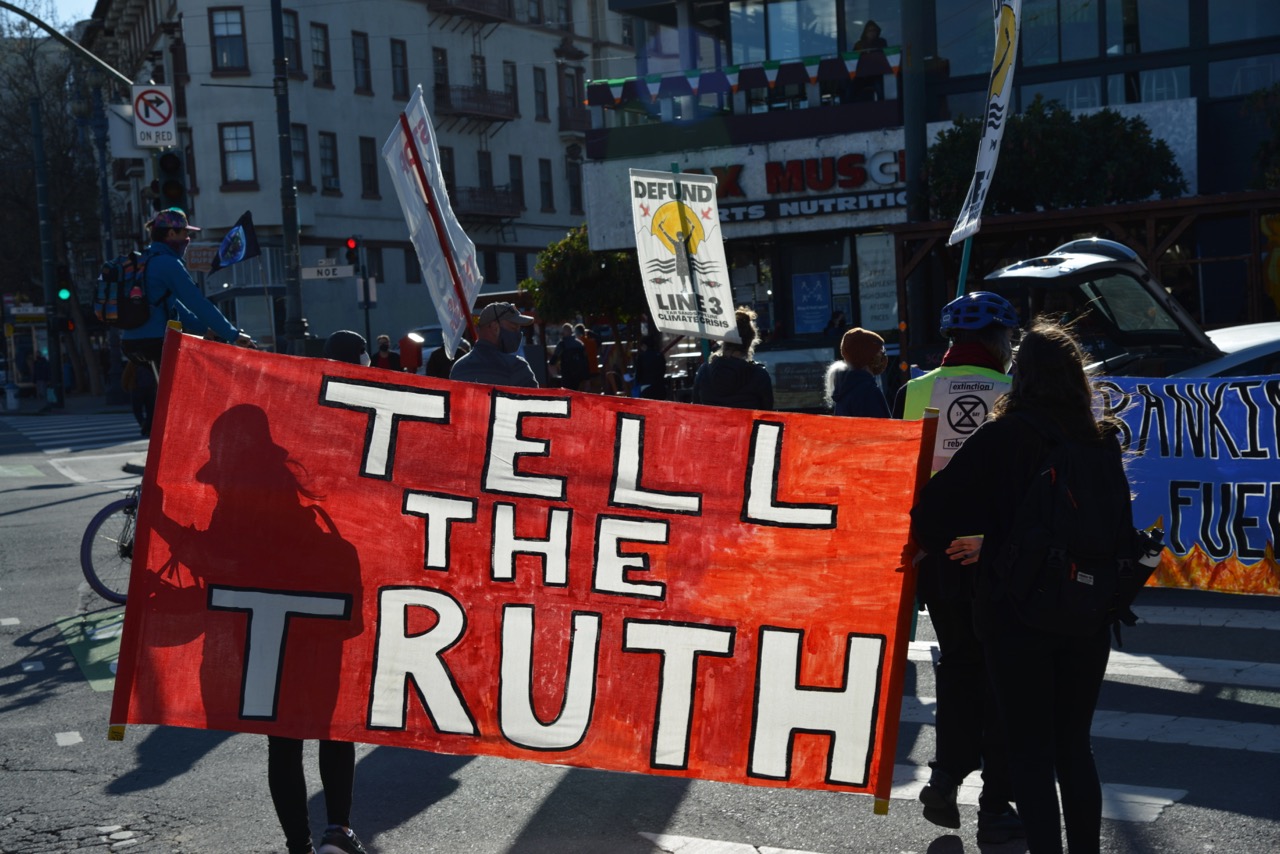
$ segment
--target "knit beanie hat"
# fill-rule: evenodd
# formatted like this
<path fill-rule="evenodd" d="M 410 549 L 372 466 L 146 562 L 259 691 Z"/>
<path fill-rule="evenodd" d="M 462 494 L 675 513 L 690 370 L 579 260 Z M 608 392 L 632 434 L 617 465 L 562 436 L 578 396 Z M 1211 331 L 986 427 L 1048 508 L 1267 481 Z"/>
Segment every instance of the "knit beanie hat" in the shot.
<path fill-rule="evenodd" d="M 324 357 L 333 360 L 346 362 L 354 364 L 361 364 L 360 355 L 366 351 L 366 342 L 363 336 L 353 331 L 347 330 L 340 330 L 330 334 L 325 343 L 323 353 Z"/>
<path fill-rule="evenodd" d="M 884 341 L 882 337 L 875 333 L 862 328 L 850 328 L 843 336 L 840 346 L 840 352 L 843 359 L 852 366 L 858 368 L 871 366 L 876 363 L 884 348 Z"/>

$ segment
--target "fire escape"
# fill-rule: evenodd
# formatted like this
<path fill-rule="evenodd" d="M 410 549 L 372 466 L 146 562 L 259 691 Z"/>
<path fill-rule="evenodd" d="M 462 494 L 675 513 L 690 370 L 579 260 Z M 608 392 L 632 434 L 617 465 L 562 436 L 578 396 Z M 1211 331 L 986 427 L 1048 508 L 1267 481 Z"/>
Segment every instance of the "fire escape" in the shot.
<path fill-rule="evenodd" d="M 455 85 L 437 76 L 433 90 L 432 113 L 438 131 L 479 135 L 479 150 L 487 151 L 490 138 L 518 116 L 518 107 L 513 93 L 489 89 L 483 61 L 485 41 L 498 27 L 512 19 L 511 0 L 426 0 L 426 6 L 433 15 L 430 27 L 449 33 L 468 33 L 472 36 L 472 58 L 481 62 L 473 66 L 472 85 Z M 453 210 L 462 223 L 483 229 L 495 228 L 506 235 L 510 223 L 523 213 L 522 198 L 509 186 L 482 186 L 451 186 L 450 193 Z"/>

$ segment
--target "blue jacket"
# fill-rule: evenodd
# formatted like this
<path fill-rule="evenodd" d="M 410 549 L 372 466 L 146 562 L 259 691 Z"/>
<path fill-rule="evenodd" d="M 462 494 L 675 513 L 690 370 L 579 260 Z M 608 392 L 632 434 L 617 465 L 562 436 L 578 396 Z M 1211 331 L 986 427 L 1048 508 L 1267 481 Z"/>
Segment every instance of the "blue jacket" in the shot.
<path fill-rule="evenodd" d="M 884 418 L 890 417 L 889 407 L 876 378 L 866 370 L 851 367 L 842 361 L 833 365 L 834 385 L 831 394 L 834 414 L 840 416 Z"/>
<path fill-rule="evenodd" d="M 225 341 L 234 341 L 240 333 L 204 295 L 192 279 L 179 255 L 164 242 L 153 242 L 144 253 L 148 259 L 144 280 L 148 299 L 152 306 L 149 320 L 138 328 L 121 331 L 121 337 L 125 340 L 155 339 L 164 337 L 168 320 L 172 317 L 180 321 L 184 332 L 201 335 L 209 330 Z"/>
<path fill-rule="evenodd" d="M 538 388 L 538 382 L 529 364 L 523 357 L 503 352 L 487 341 L 479 340 L 473 346 L 470 352 L 458 359 L 453 365 L 449 375 L 452 380 L 507 386 Z"/>

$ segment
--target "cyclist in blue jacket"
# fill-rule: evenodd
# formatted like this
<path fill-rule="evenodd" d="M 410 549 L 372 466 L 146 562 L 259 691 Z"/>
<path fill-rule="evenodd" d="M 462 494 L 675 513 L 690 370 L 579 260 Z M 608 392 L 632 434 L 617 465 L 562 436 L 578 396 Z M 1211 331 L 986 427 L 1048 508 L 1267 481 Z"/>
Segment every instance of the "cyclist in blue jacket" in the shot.
<path fill-rule="evenodd" d="M 144 282 L 151 310 L 149 319 L 142 326 L 121 332 L 122 350 L 132 360 L 151 363 L 158 370 L 167 322 L 172 318 L 180 321 L 184 331 L 196 334 L 211 334 L 224 341 L 243 344 L 251 344 L 251 337 L 231 323 L 203 294 L 190 275 L 182 259 L 193 234 L 201 229 L 189 224 L 187 216 L 180 208 L 170 208 L 159 212 L 147 225 L 152 242 L 144 253 L 147 260 Z"/>

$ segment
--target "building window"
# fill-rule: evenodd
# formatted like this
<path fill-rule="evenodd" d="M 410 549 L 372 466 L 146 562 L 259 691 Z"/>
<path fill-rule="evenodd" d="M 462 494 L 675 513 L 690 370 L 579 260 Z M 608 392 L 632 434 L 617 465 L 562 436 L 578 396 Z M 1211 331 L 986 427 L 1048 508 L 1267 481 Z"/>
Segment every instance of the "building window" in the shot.
<path fill-rule="evenodd" d="M 568 188 L 570 214 L 584 214 L 583 198 L 582 151 L 581 146 L 573 145 L 566 150 L 566 173 Z"/>
<path fill-rule="evenodd" d="M 439 148 L 439 160 L 442 177 L 446 190 L 453 196 L 455 189 L 454 153 L 452 147 L 444 146 Z"/>
<path fill-rule="evenodd" d="M 362 198 L 380 198 L 378 166 L 378 153 L 376 140 L 371 137 L 359 137 L 359 143 Z"/>
<path fill-rule="evenodd" d="M 296 185 L 311 188 L 311 183 L 308 136 L 306 126 L 302 124 L 293 124 L 290 129 L 293 175 Z"/>
<path fill-rule="evenodd" d="M 625 46 L 634 46 L 635 42 L 634 30 L 635 31 L 633 16 L 625 15 L 621 19 L 621 28 L 620 41 Z"/>
<path fill-rule="evenodd" d="M 541 211 L 546 212 L 554 212 L 553 172 L 551 159 L 539 159 L 539 178 L 541 202 Z"/>
<path fill-rule="evenodd" d="M 367 34 L 352 31 L 352 51 L 355 92 L 363 94 L 372 94 L 369 42 Z"/>
<path fill-rule="evenodd" d="M 329 132 L 318 132 L 320 163 L 321 187 L 323 192 L 333 193 L 340 192 L 337 140 L 336 134 Z"/>
<path fill-rule="evenodd" d="M 1280 35 L 1280 5 L 1271 0 L 1208 0 L 1209 42 L 1214 43 L 1269 37 Z"/>
<path fill-rule="evenodd" d="M 549 111 L 546 70 L 536 66 L 533 71 L 535 106 L 535 120 L 549 121 Z"/>
<path fill-rule="evenodd" d="M 497 283 L 500 279 L 498 257 L 498 252 L 491 250 L 486 250 L 482 252 L 483 264 L 483 278 L 487 284 Z"/>
<path fill-rule="evenodd" d="M 219 133 L 221 152 L 222 180 L 223 185 L 241 185 L 256 184 L 256 174 L 252 126 L 249 122 L 241 124 L 225 124 L 219 126 Z"/>
<path fill-rule="evenodd" d="M 311 43 L 311 61 L 313 69 L 313 77 L 316 85 L 330 87 L 332 86 L 332 68 L 329 44 L 328 27 L 322 24 L 312 23 L 310 27 Z"/>
<path fill-rule="evenodd" d="M 441 48 L 432 48 L 432 55 L 434 104 L 446 106 L 451 104 L 447 51 Z"/>
<path fill-rule="evenodd" d="M 542 0 L 528 0 L 528 22 L 534 24 L 543 24 L 543 11 Z"/>
<path fill-rule="evenodd" d="M 393 97 L 400 99 L 405 99 L 409 97 L 409 75 L 408 70 L 407 47 L 404 41 L 396 39 L 390 39 L 391 67 L 393 91 Z"/>
<path fill-rule="evenodd" d="M 405 278 L 406 284 L 422 284 L 422 278 L 421 267 L 414 248 L 404 250 L 404 260 Z"/>
<path fill-rule="evenodd" d="M 1261 54 L 1239 59 L 1209 63 L 1209 97 L 1235 97 L 1249 94 L 1272 86 L 1276 80 L 1280 79 L 1280 54 Z"/>
<path fill-rule="evenodd" d="M 298 14 L 293 11 L 283 10 L 282 15 L 282 27 L 284 43 L 284 52 L 288 67 L 288 74 L 299 75 L 303 74 L 302 52 L 299 34 L 299 23 Z"/>
<path fill-rule="evenodd" d="M 478 92 L 482 93 L 486 92 L 488 88 L 487 81 L 487 71 L 485 59 L 484 55 L 475 55 L 473 54 L 471 58 L 472 76 L 472 84 Z"/>
<path fill-rule="evenodd" d="M 560 29 L 568 31 L 572 31 L 573 27 L 573 19 L 572 0 L 557 0 L 557 24 Z"/>
<path fill-rule="evenodd" d="M 511 62 L 503 62 L 503 79 L 504 91 L 510 100 L 511 107 L 519 116 L 519 106 L 517 72 L 517 67 L 515 63 Z"/>
<path fill-rule="evenodd" d="M 517 252 L 514 256 L 515 266 L 515 276 L 517 284 L 529 278 L 529 269 L 528 256 L 524 253 Z"/>
<path fill-rule="evenodd" d="M 238 8 L 232 9 L 220 9 L 214 8 L 209 10 L 213 66 L 213 72 L 248 72 L 248 67 L 243 10 Z"/>
<path fill-rule="evenodd" d="M 478 170 L 479 186 L 484 189 L 493 189 L 494 185 L 492 162 L 492 155 L 490 151 L 481 150 L 477 154 L 477 166 Z"/>
<path fill-rule="evenodd" d="M 1167 0 L 1107 0 L 1105 8 L 1107 56 L 1118 56 L 1187 47 L 1190 42 L 1189 5 L 1185 0 L 1174 2 Z M 988 27 L 990 27 L 990 13 L 988 12 Z"/>
<path fill-rule="evenodd" d="M 522 157 L 518 155 L 509 155 L 509 184 L 511 192 L 521 210 L 525 210 L 525 198 L 523 174 L 523 164 Z"/>

